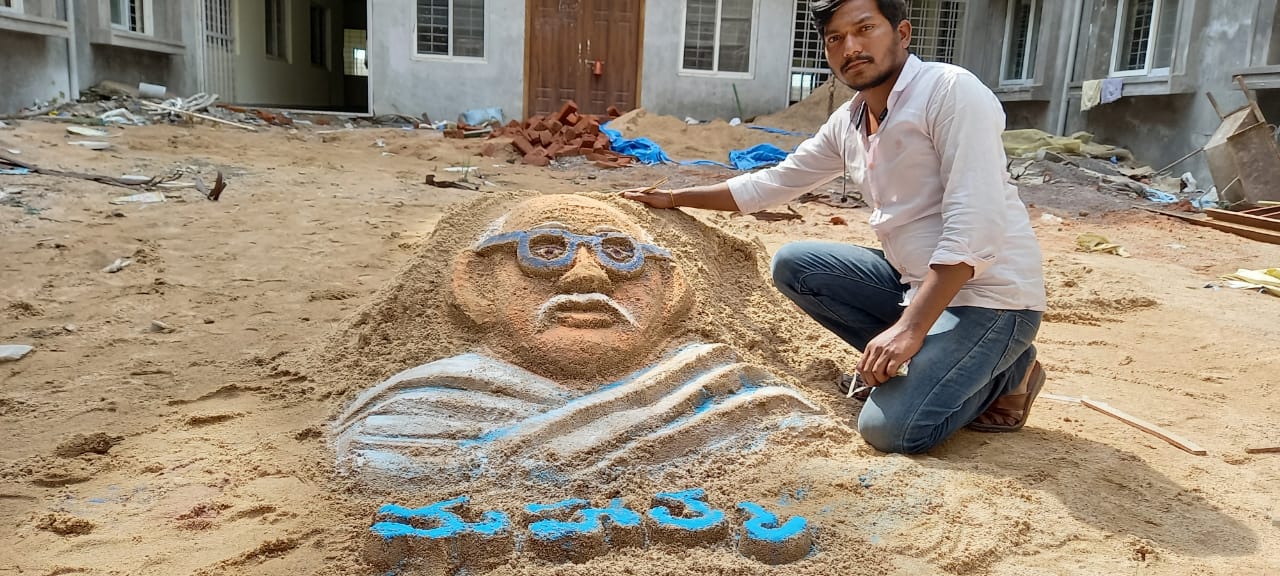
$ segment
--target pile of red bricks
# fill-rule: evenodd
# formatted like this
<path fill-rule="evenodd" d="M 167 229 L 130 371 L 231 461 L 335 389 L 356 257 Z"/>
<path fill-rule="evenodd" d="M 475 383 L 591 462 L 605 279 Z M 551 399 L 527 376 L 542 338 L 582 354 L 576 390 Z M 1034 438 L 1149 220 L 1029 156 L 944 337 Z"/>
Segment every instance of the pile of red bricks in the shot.
<path fill-rule="evenodd" d="M 582 155 L 602 168 L 616 168 L 630 165 L 635 159 L 611 151 L 609 137 L 600 131 L 601 117 L 579 113 L 577 103 L 568 100 L 557 113 L 549 116 L 534 116 L 521 123 L 514 120 L 500 130 L 494 132 L 491 138 L 509 137 L 513 148 L 519 153 L 524 163 L 536 166 L 547 166 L 552 159 Z M 485 146 L 484 156 L 497 156 L 502 147 L 496 142 Z M 621 115 L 615 107 L 609 107 L 606 122 Z"/>

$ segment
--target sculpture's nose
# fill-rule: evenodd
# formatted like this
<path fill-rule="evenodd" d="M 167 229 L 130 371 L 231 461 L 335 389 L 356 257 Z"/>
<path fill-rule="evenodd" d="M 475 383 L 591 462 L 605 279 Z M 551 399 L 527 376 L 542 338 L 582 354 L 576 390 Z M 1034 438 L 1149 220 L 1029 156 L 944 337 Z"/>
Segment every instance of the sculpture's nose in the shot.
<path fill-rule="evenodd" d="M 555 283 L 556 289 L 562 293 L 593 293 L 612 294 L 613 284 L 609 277 L 607 272 L 597 261 L 593 253 L 585 246 L 579 246 L 570 269 L 563 274 Z"/>

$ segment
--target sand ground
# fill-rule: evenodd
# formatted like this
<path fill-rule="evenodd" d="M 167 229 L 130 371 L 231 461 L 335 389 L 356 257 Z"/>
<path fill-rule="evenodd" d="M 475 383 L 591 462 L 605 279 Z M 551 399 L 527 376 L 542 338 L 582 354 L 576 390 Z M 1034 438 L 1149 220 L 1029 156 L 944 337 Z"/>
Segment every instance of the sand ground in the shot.
<path fill-rule="evenodd" d="M 647 184 L 667 176 L 671 185 L 711 182 L 729 172 L 703 168 L 645 167 L 608 172 L 585 166 L 542 170 L 479 157 L 482 141 L 450 142 L 427 133 L 378 128 L 327 135 L 272 129 L 258 135 L 205 127 L 112 128 L 114 149 L 98 153 L 70 146 L 62 126 L 26 121 L 14 130 L 0 131 L 0 149 L 18 149 L 23 160 L 45 166 L 110 174 L 160 174 L 183 166 L 209 175 L 221 168 L 231 183 L 220 202 L 208 202 L 189 189 L 163 204 L 114 206 L 107 200 L 130 192 L 89 182 L 37 176 L 0 176 L 0 188 L 19 190 L 22 207 L 0 205 L 0 343 L 31 343 L 38 352 L 0 368 L 0 483 L 0 574 L 365 574 L 358 552 L 371 509 L 349 497 L 347 481 L 333 476 L 324 429 L 340 399 L 306 386 L 308 376 L 286 368 L 393 277 L 449 207 L 492 191 L 587 192 Z M 719 551 L 650 550 L 634 557 L 622 552 L 586 565 L 514 564 L 496 570 L 508 574 L 826 574 L 1280 574 L 1280 454 L 1246 455 L 1244 448 L 1280 445 L 1277 380 L 1280 298 L 1207 286 L 1222 273 L 1280 265 L 1280 249 L 1130 209 L 1127 201 L 1066 177 L 1023 189 L 1045 251 L 1051 308 L 1039 339 L 1052 393 L 1099 399 L 1196 441 L 1210 452 L 1197 457 L 1082 406 L 1041 400 L 1024 432 L 1007 436 L 963 432 L 929 455 L 909 458 L 876 454 L 851 435 L 856 467 L 837 455 L 797 454 L 795 461 L 770 460 L 738 487 L 769 501 L 804 487 L 803 510 L 819 528 L 819 553 L 800 568 L 768 568 Z M 865 211 L 805 203 L 801 222 L 767 222 L 702 213 L 698 217 L 739 236 L 759 238 L 770 251 L 798 238 L 874 243 Z M 424 174 L 461 164 L 476 166 L 489 185 L 479 192 L 437 189 L 421 184 Z M 1127 247 L 1133 258 L 1076 252 L 1075 237 L 1082 232 L 1098 232 Z M 827 392 L 822 401 L 850 423 L 859 406 Z M 135 262 L 115 275 L 101 270 L 120 256 Z"/>

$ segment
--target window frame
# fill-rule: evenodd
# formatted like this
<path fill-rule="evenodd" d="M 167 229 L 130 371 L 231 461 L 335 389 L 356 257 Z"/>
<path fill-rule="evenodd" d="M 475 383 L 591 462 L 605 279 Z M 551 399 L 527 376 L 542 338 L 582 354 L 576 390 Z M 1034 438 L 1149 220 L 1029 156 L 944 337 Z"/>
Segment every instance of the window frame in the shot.
<path fill-rule="evenodd" d="M 1176 39 L 1178 22 L 1181 18 L 1182 5 L 1180 3 L 1173 23 L 1175 40 L 1171 48 L 1169 67 L 1152 69 L 1156 50 L 1161 27 L 1166 24 L 1160 20 L 1166 0 L 1153 0 L 1151 29 L 1147 41 L 1146 57 L 1143 68 L 1135 70 L 1116 70 L 1120 62 L 1121 47 L 1127 12 L 1130 3 L 1137 0 L 1119 0 L 1117 8 L 1114 34 L 1111 49 L 1111 60 L 1108 77 L 1167 77 L 1172 75 L 1172 71 L 1179 58 Z"/>
<path fill-rule="evenodd" d="M 1035 28 L 1037 32 L 1033 39 L 1028 29 L 1027 43 L 1023 50 L 1023 59 L 1024 65 L 1021 78 L 1010 79 L 1006 77 L 1014 31 L 1015 7 L 1021 0 L 1008 0 L 1002 54 L 999 71 L 999 85 L 1016 87 L 1034 85 L 1038 76 L 1038 62 L 1032 61 L 1031 56 L 1035 52 L 1037 61 L 1039 56 L 1038 44 L 1042 35 L 1041 22 L 1043 18 L 1043 0 L 1032 0 L 1032 17 L 1028 24 L 1029 29 Z"/>
<path fill-rule="evenodd" d="M 280 29 L 276 31 L 276 39 L 280 53 L 271 52 L 273 48 L 267 41 L 267 31 L 277 23 L 274 19 L 266 17 L 264 23 L 264 54 L 266 59 L 291 63 L 290 22 L 290 0 L 265 0 L 263 8 L 269 8 L 271 2 L 275 2 L 279 9 L 278 13 Z"/>
<path fill-rule="evenodd" d="M 0 12 L 10 12 L 23 13 L 24 11 L 23 0 L 7 0 L 12 4 L 8 6 L 0 5 Z"/>
<path fill-rule="evenodd" d="M 489 0 L 481 0 L 483 14 L 482 23 L 482 56 L 460 56 L 454 55 L 454 34 L 455 30 L 454 15 L 454 6 L 455 0 L 448 0 L 448 36 L 447 43 L 449 54 L 419 53 L 419 31 L 420 27 L 418 0 L 414 0 L 410 5 L 414 24 L 412 45 L 413 49 L 412 59 L 416 61 L 436 61 L 459 62 L 478 64 L 487 63 L 487 57 L 490 52 L 488 45 L 490 36 L 488 21 L 490 15 Z"/>
<path fill-rule="evenodd" d="M 685 69 L 685 52 L 687 37 L 688 0 L 681 0 L 680 31 L 681 42 L 677 55 L 677 68 L 679 76 L 702 77 L 732 79 L 754 79 L 758 49 L 760 0 L 752 0 L 751 17 L 751 31 L 748 39 L 750 51 L 748 57 L 748 68 L 747 72 L 725 71 L 719 71 L 719 58 L 721 49 L 720 38 L 724 0 L 716 0 L 716 28 L 713 43 L 713 70 Z"/>
<path fill-rule="evenodd" d="M 130 0 L 121 0 L 126 12 L 124 16 L 125 23 L 117 23 L 114 19 L 114 13 L 111 9 L 110 2 L 107 3 L 108 19 L 111 28 L 117 31 L 150 36 L 155 36 L 154 15 L 154 5 L 153 0 L 136 0 L 142 8 L 142 17 L 139 22 L 140 30 L 131 30 L 128 23 L 131 6 Z M 21 7 L 22 0 L 15 0 L 15 6 Z"/>

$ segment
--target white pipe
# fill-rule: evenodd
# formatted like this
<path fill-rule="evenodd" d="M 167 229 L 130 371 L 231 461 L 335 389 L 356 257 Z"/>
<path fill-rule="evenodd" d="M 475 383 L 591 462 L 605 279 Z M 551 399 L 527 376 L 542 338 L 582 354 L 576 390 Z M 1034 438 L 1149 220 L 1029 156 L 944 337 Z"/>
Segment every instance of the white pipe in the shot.
<path fill-rule="evenodd" d="M 67 55 L 69 90 L 68 100 L 73 102 L 78 99 L 80 90 L 79 81 L 77 46 L 78 33 L 76 23 L 75 0 L 65 0 L 66 19 L 69 32 L 67 42 L 68 57 Z"/>
<path fill-rule="evenodd" d="M 1069 90 L 1074 72 L 1079 44 L 1081 26 L 1083 21 L 1085 0 L 1076 0 L 1076 15 L 1069 44 L 1070 45 L 1065 75 L 1062 82 L 1059 117 L 1056 132 L 1059 136 L 1065 136 L 1067 120 L 1070 110 Z"/>

